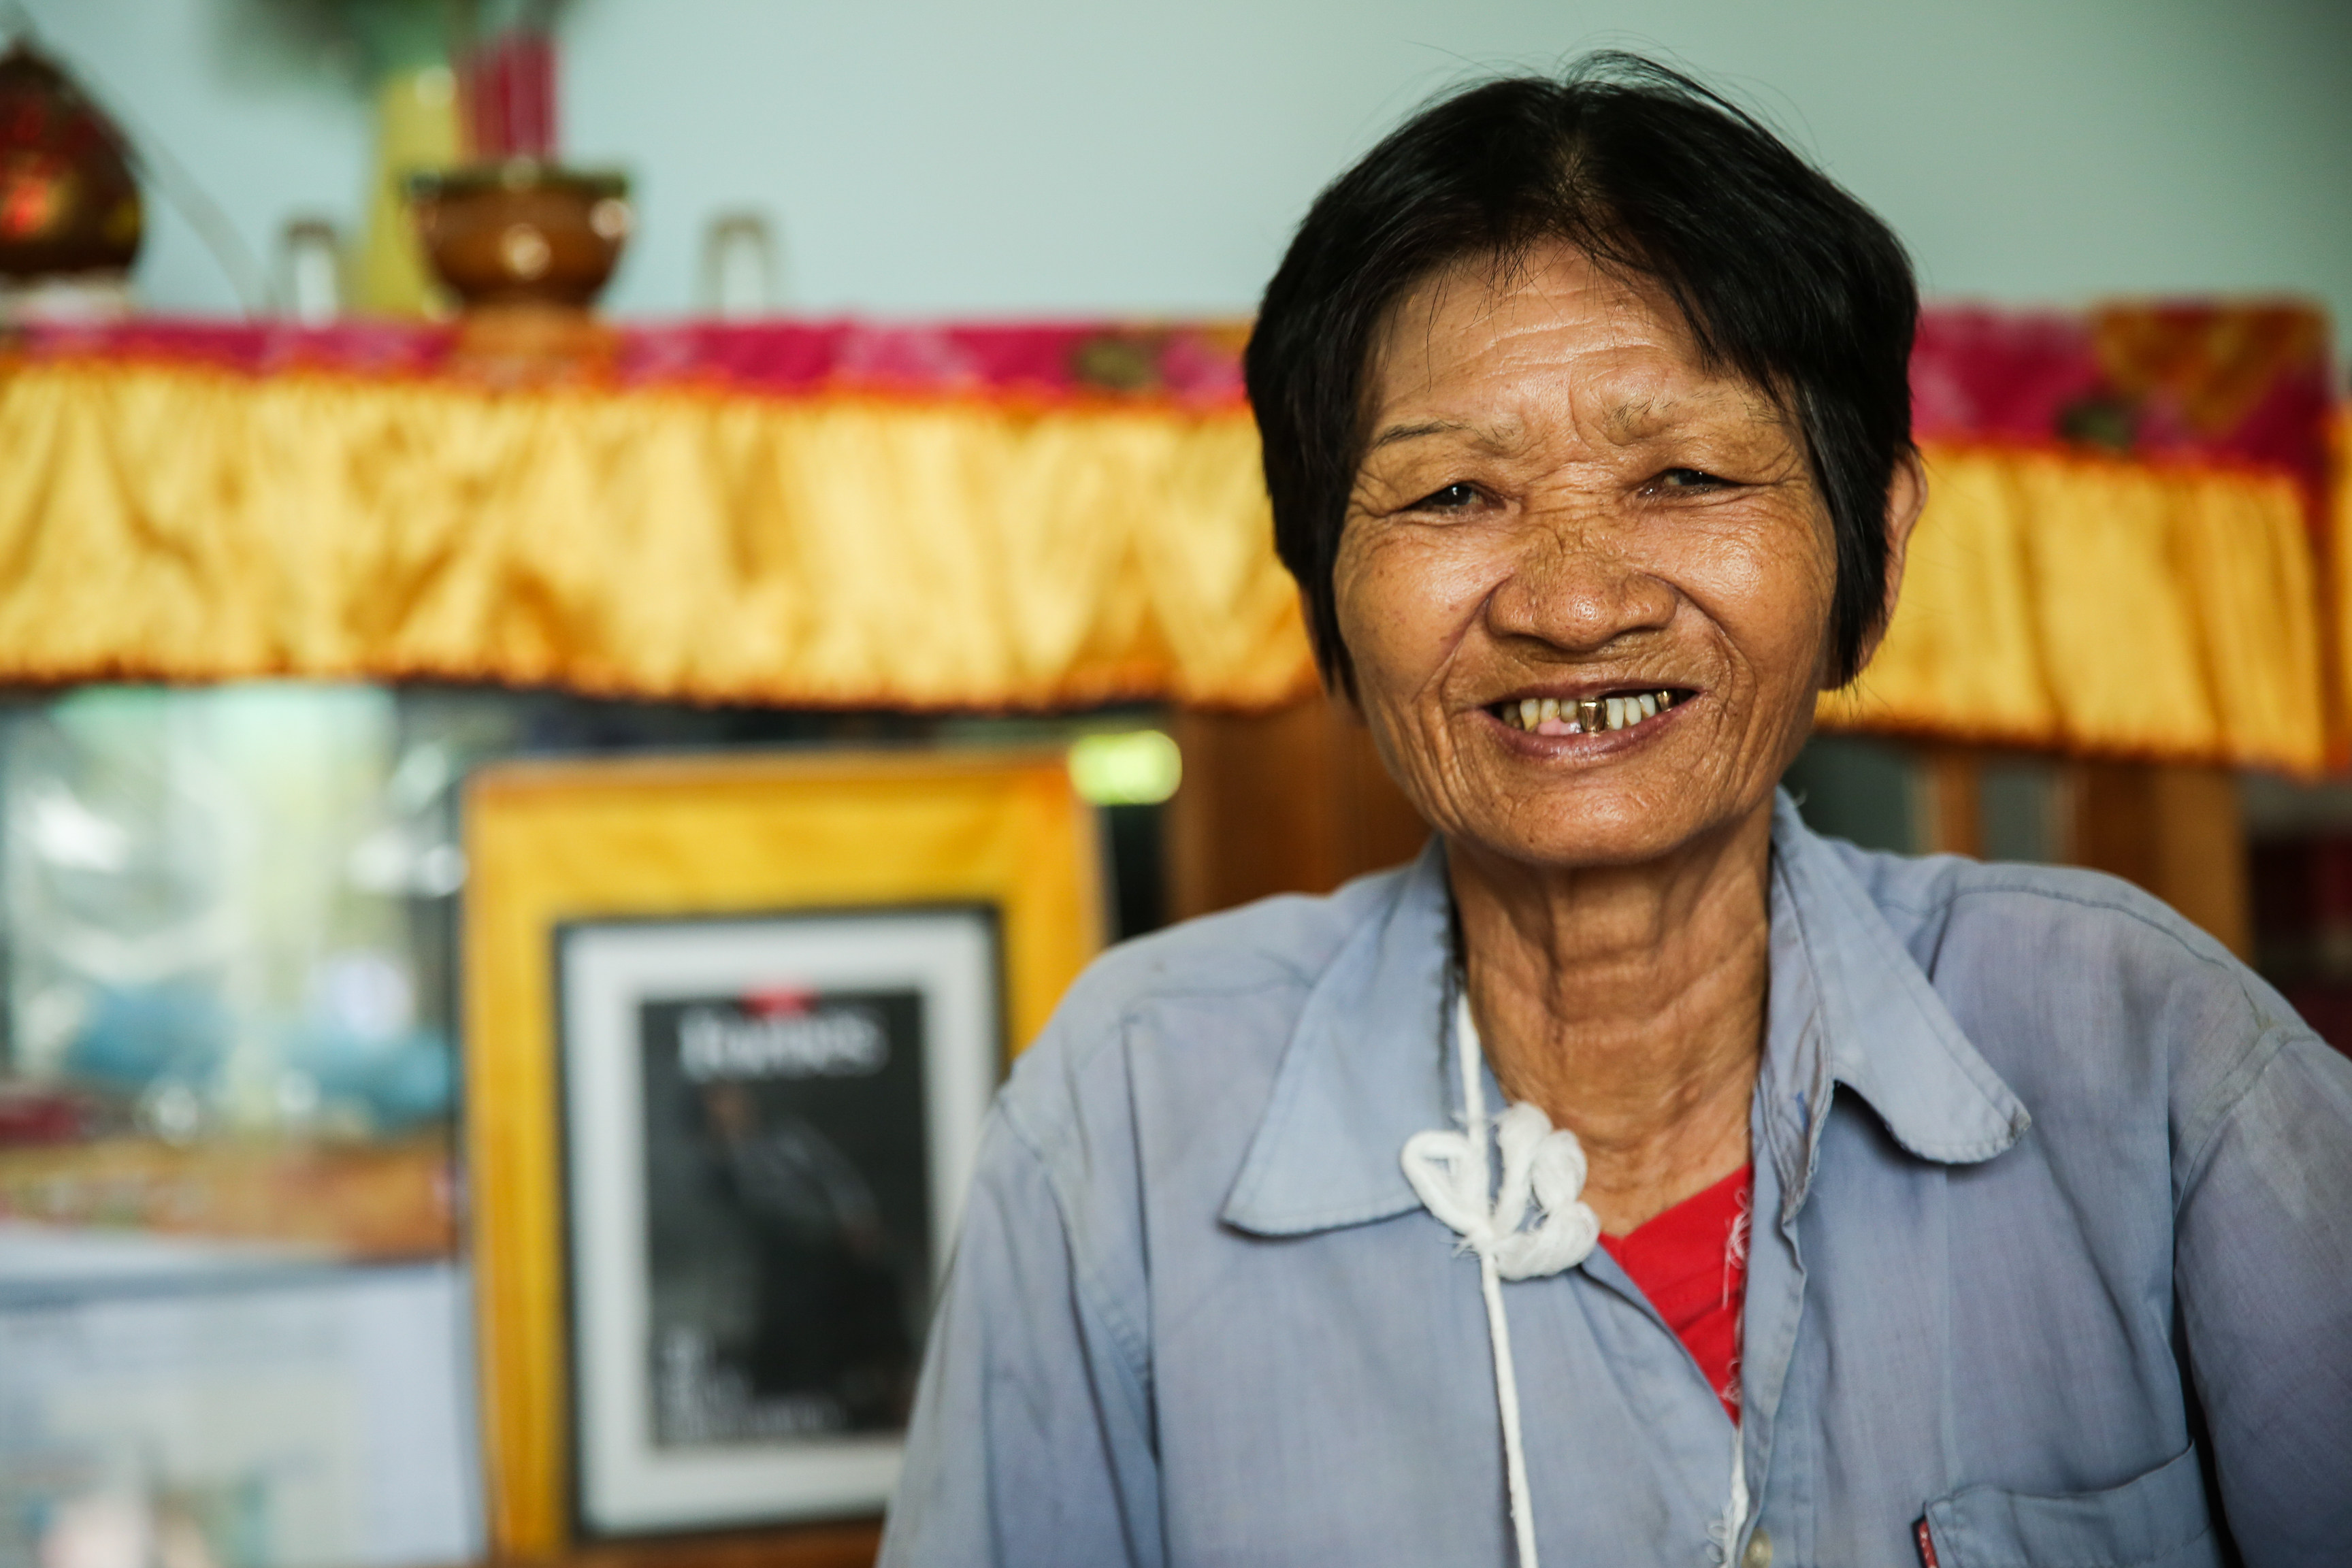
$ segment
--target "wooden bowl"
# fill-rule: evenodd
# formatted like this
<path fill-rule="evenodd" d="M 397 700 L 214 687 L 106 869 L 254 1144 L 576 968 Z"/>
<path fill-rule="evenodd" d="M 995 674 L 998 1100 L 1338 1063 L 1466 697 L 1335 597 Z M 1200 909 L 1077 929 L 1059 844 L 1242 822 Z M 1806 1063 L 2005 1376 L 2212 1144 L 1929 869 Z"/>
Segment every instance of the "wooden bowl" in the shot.
<path fill-rule="evenodd" d="M 586 310 L 609 279 L 632 225 L 625 178 L 616 174 L 572 171 L 526 159 L 414 175 L 408 185 L 422 240 L 434 270 L 468 310 L 515 305 Z"/>

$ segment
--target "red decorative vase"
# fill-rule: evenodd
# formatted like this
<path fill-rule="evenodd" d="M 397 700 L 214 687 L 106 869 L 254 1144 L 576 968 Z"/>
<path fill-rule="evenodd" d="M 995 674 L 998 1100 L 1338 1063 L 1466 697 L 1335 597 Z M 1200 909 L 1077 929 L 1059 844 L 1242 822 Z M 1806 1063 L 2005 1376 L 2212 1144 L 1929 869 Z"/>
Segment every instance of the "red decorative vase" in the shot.
<path fill-rule="evenodd" d="M 0 56 L 0 279 L 20 285 L 40 279 L 93 275 L 119 279 L 126 275 L 140 248 L 142 228 L 141 202 L 125 143 L 118 130 L 80 91 L 64 72 L 20 39 Z"/>

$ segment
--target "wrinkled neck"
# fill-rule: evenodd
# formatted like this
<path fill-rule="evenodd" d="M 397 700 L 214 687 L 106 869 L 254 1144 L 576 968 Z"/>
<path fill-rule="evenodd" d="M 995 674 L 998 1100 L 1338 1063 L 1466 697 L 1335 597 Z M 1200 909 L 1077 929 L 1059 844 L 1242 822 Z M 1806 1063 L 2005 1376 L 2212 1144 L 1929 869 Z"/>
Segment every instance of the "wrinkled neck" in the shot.
<path fill-rule="evenodd" d="M 1489 1064 L 1508 1098 L 1533 1104 L 1580 1138 L 1592 1168 L 1585 1194 L 1610 1234 L 1621 1234 L 1734 1172 L 1748 1160 L 1748 1110 L 1761 1054 L 1769 954 L 1769 890 L 1771 807 L 1769 798 L 1745 817 L 1655 860 L 1631 866 L 1550 868 L 1502 860 L 1467 844 L 1448 843 L 1448 871 L 1459 928 L 1465 987 Z"/>

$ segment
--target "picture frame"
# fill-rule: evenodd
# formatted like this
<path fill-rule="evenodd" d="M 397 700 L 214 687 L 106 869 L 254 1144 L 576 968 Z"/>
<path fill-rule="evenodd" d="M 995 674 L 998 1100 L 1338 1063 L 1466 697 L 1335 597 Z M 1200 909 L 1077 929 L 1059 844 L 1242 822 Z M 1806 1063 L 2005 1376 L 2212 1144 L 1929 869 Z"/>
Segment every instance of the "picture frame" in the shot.
<path fill-rule="evenodd" d="M 895 1481 L 929 1307 L 943 1275 L 962 1191 L 1002 1058 L 999 955 L 993 906 L 910 906 L 848 911 L 565 922 L 557 931 L 559 1051 L 562 1083 L 576 1523 L 584 1534 L 615 1537 L 722 1524 L 765 1524 L 879 1510 Z"/>
<path fill-rule="evenodd" d="M 1031 1039 L 1101 939 L 1098 834 L 1057 752 L 971 751 L 507 763 L 480 771 L 466 792 L 467 1121 L 488 1537 L 498 1559 L 627 1561 L 758 1554 L 772 1562 L 870 1560 L 877 1514 L 897 1470 L 892 1400 L 903 1400 L 985 1105 L 1009 1058 Z M 893 1215 L 863 1288 L 891 1292 L 907 1330 L 854 1388 L 776 1371 L 739 1332 L 723 1351 L 671 1342 L 703 1374 L 700 1394 L 659 1391 L 650 1331 L 703 1321 L 677 1307 L 680 1279 L 730 1254 L 723 1238 L 652 1261 L 649 1150 L 714 1170 L 734 1157 L 728 1127 L 770 1132 L 793 1118 L 859 1144 L 846 1163 Z M 919 1066 L 909 1079 L 849 1071 L 681 1088 L 689 1027 L 700 1066 L 854 1068 L 882 1057 Z M 757 1222 L 707 1203 L 683 1219 L 669 1198 L 671 1231 Z M 646 1062 L 667 1064 L 652 1112 Z M 924 1165 L 910 1203 L 905 1163 Z"/>

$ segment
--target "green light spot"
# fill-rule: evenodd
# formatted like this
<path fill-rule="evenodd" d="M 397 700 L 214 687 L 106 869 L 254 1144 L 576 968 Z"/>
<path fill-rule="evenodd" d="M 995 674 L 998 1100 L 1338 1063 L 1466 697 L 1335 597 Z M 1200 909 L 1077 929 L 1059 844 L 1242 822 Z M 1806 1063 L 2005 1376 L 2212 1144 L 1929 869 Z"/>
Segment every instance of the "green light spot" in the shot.
<path fill-rule="evenodd" d="M 1157 730 L 1128 732 L 1091 734 L 1077 739 L 1070 748 L 1068 766 L 1075 789 L 1085 801 L 1097 805 L 1149 805 L 1163 802 L 1174 795 L 1181 777 L 1181 752 L 1171 738 Z"/>

